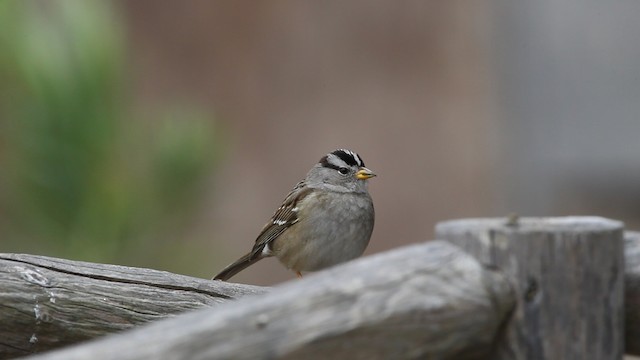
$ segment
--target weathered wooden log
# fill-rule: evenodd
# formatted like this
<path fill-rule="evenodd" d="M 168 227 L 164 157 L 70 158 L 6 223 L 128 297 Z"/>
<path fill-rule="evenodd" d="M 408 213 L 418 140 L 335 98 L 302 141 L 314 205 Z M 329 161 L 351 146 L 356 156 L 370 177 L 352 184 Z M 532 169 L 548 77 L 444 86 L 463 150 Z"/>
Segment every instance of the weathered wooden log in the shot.
<path fill-rule="evenodd" d="M 495 335 L 514 304 L 512 288 L 501 274 L 484 268 L 472 257 L 453 245 L 438 240 L 363 258 L 275 287 L 268 294 L 243 298 L 238 301 L 164 320 L 96 341 L 32 357 L 39 360 L 108 359 L 324 359 L 401 359 L 405 358 L 464 359 L 484 358 L 492 346 Z"/>
<path fill-rule="evenodd" d="M 12 358 L 71 344 L 130 328 L 143 323 L 167 317 L 196 308 L 218 304 L 241 296 L 266 292 L 265 288 L 204 280 L 155 270 L 74 261 L 30 255 L 0 254 L 0 359 Z"/>
<path fill-rule="evenodd" d="M 628 231 L 624 233 L 625 249 L 625 295 L 624 299 L 625 303 L 625 351 L 629 354 L 640 355 L 640 232 L 632 232 Z"/>
<path fill-rule="evenodd" d="M 517 295 L 518 303 L 494 359 L 622 359 L 624 334 L 623 297 L 624 266 L 622 232 L 623 226 L 620 222 L 594 217 L 566 217 L 561 218 L 487 219 L 473 219 L 443 222 L 437 225 L 436 232 L 438 237 L 455 243 L 474 255 L 482 262 L 497 267 L 513 279 Z"/>

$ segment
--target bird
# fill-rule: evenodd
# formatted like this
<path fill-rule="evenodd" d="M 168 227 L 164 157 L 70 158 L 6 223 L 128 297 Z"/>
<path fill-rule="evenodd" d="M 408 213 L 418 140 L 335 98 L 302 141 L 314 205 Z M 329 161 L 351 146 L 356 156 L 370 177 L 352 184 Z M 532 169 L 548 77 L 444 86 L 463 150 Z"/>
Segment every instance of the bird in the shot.
<path fill-rule="evenodd" d="M 364 252 L 370 240 L 374 227 L 375 213 L 372 199 L 368 191 L 368 180 L 378 175 L 366 167 L 362 159 L 356 152 L 345 149 L 338 149 L 325 155 L 309 170 L 304 179 L 296 184 L 259 233 L 251 250 L 246 254 L 220 271 L 213 279 L 225 281 L 263 258 L 275 257 L 285 266 L 301 278 L 303 272 L 313 272 L 357 258 Z"/>

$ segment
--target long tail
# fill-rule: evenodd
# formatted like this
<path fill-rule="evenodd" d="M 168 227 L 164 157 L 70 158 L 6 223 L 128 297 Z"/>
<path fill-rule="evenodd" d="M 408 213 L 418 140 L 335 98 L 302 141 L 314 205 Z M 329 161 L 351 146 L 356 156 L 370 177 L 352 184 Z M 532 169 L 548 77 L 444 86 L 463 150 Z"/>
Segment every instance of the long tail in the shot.
<path fill-rule="evenodd" d="M 226 267 L 212 279 L 225 281 L 232 277 L 241 271 L 253 264 L 262 259 L 263 258 L 259 256 L 252 258 L 252 253 L 250 252 Z"/>

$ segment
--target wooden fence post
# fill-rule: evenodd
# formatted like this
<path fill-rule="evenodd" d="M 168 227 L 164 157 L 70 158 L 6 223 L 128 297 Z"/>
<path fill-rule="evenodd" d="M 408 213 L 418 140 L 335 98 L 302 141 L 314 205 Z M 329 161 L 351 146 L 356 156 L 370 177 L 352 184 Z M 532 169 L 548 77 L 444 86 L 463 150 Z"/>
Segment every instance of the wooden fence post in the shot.
<path fill-rule="evenodd" d="M 625 247 L 625 316 L 625 353 L 640 356 L 640 232 L 626 231 L 624 235 Z"/>
<path fill-rule="evenodd" d="M 266 293 L 268 288 L 199 279 L 158 270 L 76 261 L 27 254 L 0 254 L 0 360 L 25 356 L 31 353 L 69 345 L 128 329 L 152 321 L 168 317 L 194 309 L 221 304 L 244 296 Z"/>
<path fill-rule="evenodd" d="M 461 247 L 484 263 L 497 267 L 512 279 L 517 296 L 517 306 L 496 351 L 494 359 L 581 359 L 622 359 L 624 348 L 623 278 L 625 269 L 623 256 L 622 223 L 598 217 L 563 217 L 557 218 L 489 219 L 472 219 L 448 221 L 438 224 L 436 228 L 437 238 L 447 240 Z"/>

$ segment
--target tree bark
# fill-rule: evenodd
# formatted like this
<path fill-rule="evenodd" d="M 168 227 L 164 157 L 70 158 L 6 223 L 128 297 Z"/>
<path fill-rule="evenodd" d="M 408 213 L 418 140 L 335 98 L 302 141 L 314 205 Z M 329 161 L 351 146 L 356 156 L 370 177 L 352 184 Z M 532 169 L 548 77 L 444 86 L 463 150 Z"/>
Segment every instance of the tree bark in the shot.
<path fill-rule="evenodd" d="M 248 297 L 213 308 L 199 310 L 170 319 L 160 321 L 128 332 L 74 347 L 35 356 L 31 359 L 95 359 L 241 359 L 392 359 L 415 358 L 450 359 L 482 359 L 491 350 L 495 336 L 514 304 L 512 287 L 500 273 L 486 269 L 472 257 L 453 245 L 438 240 L 363 258 L 279 286 L 264 295 Z"/>
<path fill-rule="evenodd" d="M 66 260 L 32 255 L 0 254 L 0 347 L 0 359 L 12 358 L 71 344 L 130 328 L 143 323 L 168 317 L 191 309 L 220 304 L 245 295 L 266 293 L 265 288 L 204 280 L 155 270 Z"/>
<path fill-rule="evenodd" d="M 624 299 L 625 303 L 625 350 L 627 354 L 640 355 L 640 232 L 632 232 L 628 231 L 624 233 L 625 249 L 625 295 Z"/>
<path fill-rule="evenodd" d="M 505 337 L 501 342 L 495 359 L 622 359 L 624 331 L 624 309 L 623 298 L 624 266 L 622 232 L 623 226 L 620 222 L 594 217 L 565 217 L 567 218 L 475 219 L 451 221 L 438 224 L 436 229 L 437 237 L 455 243 L 477 257 L 481 262 L 497 267 L 513 280 L 517 295 L 518 305 L 508 326 Z"/>

